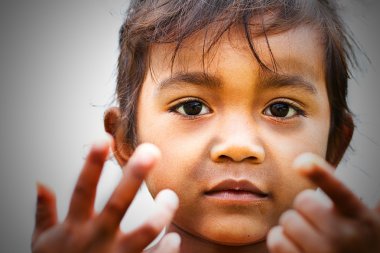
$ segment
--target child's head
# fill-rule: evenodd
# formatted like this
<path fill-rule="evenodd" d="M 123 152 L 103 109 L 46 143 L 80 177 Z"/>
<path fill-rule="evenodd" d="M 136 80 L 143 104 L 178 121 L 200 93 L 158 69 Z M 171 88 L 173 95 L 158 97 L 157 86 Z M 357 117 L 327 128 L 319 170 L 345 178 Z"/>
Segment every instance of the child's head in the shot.
<path fill-rule="evenodd" d="M 280 214 L 290 206 L 293 198 L 300 191 L 313 186 L 290 169 L 294 157 L 304 152 L 312 152 L 324 157 L 333 164 L 338 164 L 351 138 L 353 126 L 346 100 L 350 43 L 332 1 L 294 1 L 210 0 L 206 1 L 192 0 L 183 1 L 159 0 L 132 1 L 126 21 L 121 30 L 117 95 L 121 110 L 108 112 L 105 121 L 107 131 L 116 137 L 116 156 L 121 164 L 126 162 L 130 153 L 138 142 L 150 142 L 156 144 L 162 151 L 163 159 L 147 180 L 147 186 L 153 195 L 164 188 L 172 188 L 180 196 L 180 206 L 174 222 L 179 228 L 205 239 L 223 244 L 246 244 L 262 240 L 269 228 L 275 224 Z M 219 196 L 220 190 L 242 188 L 248 193 L 240 195 L 239 199 L 228 199 L 227 195 Z"/>
<path fill-rule="evenodd" d="M 350 58 L 351 48 L 348 35 L 337 13 L 335 1 L 305 1 L 301 0 L 295 1 L 221 1 L 217 0 L 205 1 L 158 1 L 131 1 L 126 21 L 122 27 L 120 34 L 120 47 L 121 51 L 119 61 L 117 95 L 126 131 L 126 142 L 136 145 L 136 106 L 140 89 L 149 70 L 150 53 L 152 46 L 156 44 L 175 43 L 176 47 L 172 54 L 173 58 L 184 40 L 199 31 L 213 29 L 213 33 L 205 34 L 205 38 L 209 43 L 204 47 L 205 53 L 218 41 L 219 37 L 234 25 L 240 26 L 247 34 L 246 43 L 251 45 L 252 56 L 256 58 L 264 69 L 268 67 L 263 64 L 252 40 L 253 36 L 265 36 L 287 30 L 303 24 L 308 24 L 316 29 L 321 37 L 321 42 L 324 48 L 324 64 L 329 101 L 331 108 L 331 125 L 327 160 L 335 164 L 341 159 L 341 153 L 333 152 L 335 146 L 340 145 L 341 133 L 346 126 L 353 127 L 350 117 L 345 116 L 349 111 L 346 102 L 348 71 L 348 62 Z"/>

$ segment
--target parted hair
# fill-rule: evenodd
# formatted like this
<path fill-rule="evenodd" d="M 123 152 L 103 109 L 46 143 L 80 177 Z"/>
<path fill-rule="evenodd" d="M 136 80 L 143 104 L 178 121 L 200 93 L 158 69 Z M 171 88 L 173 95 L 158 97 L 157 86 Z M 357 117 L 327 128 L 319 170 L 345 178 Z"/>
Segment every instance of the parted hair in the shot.
<path fill-rule="evenodd" d="M 272 61 L 271 68 L 264 64 L 255 48 L 254 37 L 278 33 L 306 24 L 315 27 L 318 31 L 324 47 L 324 68 L 328 95 L 331 111 L 330 129 L 326 159 L 333 162 L 335 158 L 332 151 L 341 137 L 340 133 L 345 126 L 353 127 L 353 122 L 343 115 L 350 113 L 347 103 L 347 86 L 350 75 L 350 67 L 355 65 L 356 59 L 353 48 L 354 42 L 339 14 L 337 2 L 330 0 L 132 0 L 127 11 L 125 21 L 120 29 L 118 69 L 116 96 L 121 112 L 121 123 L 125 130 L 125 142 L 133 147 L 137 146 L 136 120 L 137 102 L 142 85 L 149 70 L 150 54 L 151 45 L 163 43 L 172 43 L 176 46 L 172 56 L 172 64 L 184 40 L 202 30 L 212 29 L 212 33 L 201 33 L 209 37 L 204 39 L 209 42 L 204 45 L 204 54 L 207 54 L 220 38 L 234 26 L 239 26 L 242 30 L 253 56 L 261 67 L 269 71 L 276 71 L 275 56 L 272 55 Z M 266 39 L 269 50 L 271 44 Z"/>

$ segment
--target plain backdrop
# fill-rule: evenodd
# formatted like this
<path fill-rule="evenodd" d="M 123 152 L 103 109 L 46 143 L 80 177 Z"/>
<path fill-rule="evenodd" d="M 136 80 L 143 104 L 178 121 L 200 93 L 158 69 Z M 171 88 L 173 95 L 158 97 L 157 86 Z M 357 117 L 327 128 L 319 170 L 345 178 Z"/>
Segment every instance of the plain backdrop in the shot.
<path fill-rule="evenodd" d="M 116 0 L 94 0 L 68 1 L 51 0 L 19 1 L 15 0 L 0 2 L 0 200 L 0 252 L 30 252 L 30 239 L 33 229 L 36 192 L 35 188 L 37 180 L 50 186 L 57 193 L 59 216 L 61 220 L 65 216 L 71 192 L 91 142 L 103 132 L 103 111 L 113 103 L 113 93 L 115 86 L 118 32 L 124 17 L 124 12 L 128 5 L 128 1 Z M 355 72 L 355 80 L 350 82 L 349 93 L 349 103 L 356 116 L 357 129 L 354 136 L 353 149 L 348 152 L 343 163 L 338 168 L 337 175 L 369 205 L 373 206 L 380 198 L 380 140 L 378 132 L 380 125 L 379 103 L 380 86 L 376 78 L 380 68 L 378 14 L 380 7 L 380 1 L 342 1 L 342 9 L 349 25 L 363 49 L 371 60 L 371 64 L 363 57 L 359 58 L 363 72 Z M 138 198 L 122 223 L 122 230 L 129 230 L 141 223 L 147 217 L 154 207 L 146 188 L 142 188 Z M 96 203 L 96 209 L 100 210 L 121 174 L 115 162 L 111 159 L 107 164 L 98 190 L 99 194 Z"/>

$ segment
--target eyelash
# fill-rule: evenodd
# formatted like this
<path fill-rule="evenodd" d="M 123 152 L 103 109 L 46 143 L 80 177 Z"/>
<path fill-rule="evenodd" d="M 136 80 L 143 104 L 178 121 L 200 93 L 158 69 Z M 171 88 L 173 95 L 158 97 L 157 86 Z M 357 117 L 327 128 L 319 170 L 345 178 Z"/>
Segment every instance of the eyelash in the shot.
<path fill-rule="evenodd" d="M 289 120 L 295 117 L 303 116 L 306 117 L 306 112 L 300 108 L 298 104 L 290 100 L 286 99 L 279 99 L 272 102 L 267 106 L 265 108 L 262 113 L 267 116 L 274 118 L 281 121 Z M 202 100 L 195 98 L 186 98 L 186 99 L 177 103 L 173 106 L 169 108 L 169 111 L 176 114 L 189 119 L 194 119 L 211 112 L 211 110 Z M 287 106 L 294 111 L 295 114 L 289 117 L 284 116 L 284 117 L 279 116 L 275 116 L 271 111 L 271 106 L 282 104 Z M 185 107 L 182 112 L 179 111 L 182 106 L 188 105 L 193 102 L 194 103 L 199 103 L 202 107 L 198 113 L 197 111 L 194 115 L 188 114 L 184 111 Z M 186 108 L 189 109 L 195 109 L 193 108 Z M 204 110 L 208 110 L 205 113 Z M 287 115 L 289 112 L 287 110 Z"/>
<path fill-rule="evenodd" d="M 201 100 L 196 98 L 187 98 L 177 103 L 173 106 L 169 108 L 169 112 L 171 112 L 186 118 L 191 119 L 195 119 L 211 112 L 211 110 L 207 104 Z M 200 103 L 202 107 L 200 113 L 206 108 L 208 111 L 208 112 L 200 114 L 193 115 L 189 115 L 184 113 L 179 112 L 178 110 L 183 106 L 192 103 L 190 102 L 195 102 Z"/>
<path fill-rule="evenodd" d="M 305 111 L 306 110 L 301 109 L 299 105 L 296 103 L 290 100 L 283 98 L 284 99 L 279 99 L 270 103 L 268 106 L 267 105 L 263 111 L 263 114 L 267 116 L 275 118 L 277 120 L 283 121 L 292 119 L 292 118 L 301 116 L 306 117 L 307 115 Z M 288 106 L 295 111 L 295 115 L 288 117 L 280 117 L 272 115 L 269 115 L 265 113 L 271 106 L 272 106 L 277 104 L 283 104 Z"/>

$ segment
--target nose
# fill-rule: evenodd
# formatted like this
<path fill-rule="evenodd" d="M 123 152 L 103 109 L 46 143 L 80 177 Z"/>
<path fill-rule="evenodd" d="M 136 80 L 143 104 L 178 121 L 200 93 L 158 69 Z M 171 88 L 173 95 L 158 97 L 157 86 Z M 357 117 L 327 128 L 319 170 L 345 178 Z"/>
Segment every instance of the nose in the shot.
<path fill-rule="evenodd" d="M 259 135 L 257 128 L 252 126 L 251 124 L 242 122 L 238 124 L 235 120 L 233 123 L 228 126 L 224 124 L 218 131 L 215 141 L 214 145 L 212 145 L 210 153 L 211 159 L 215 162 L 224 162 L 228 161 L 239 162 L 247 162 L 254 163 L 258 164 L 263 162 L 265 158 L 265 150 L 262 144 L 262 140 Z"/>

